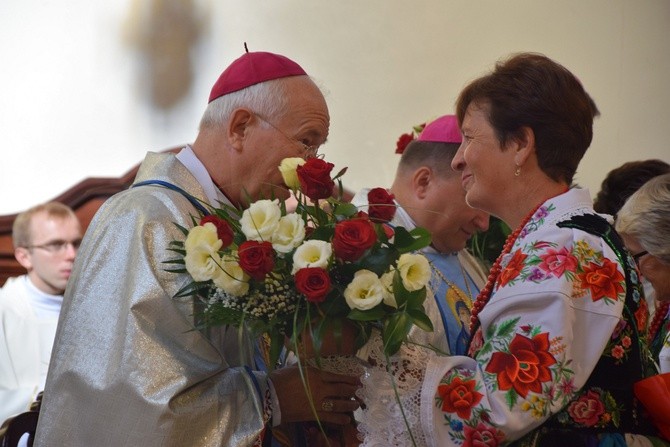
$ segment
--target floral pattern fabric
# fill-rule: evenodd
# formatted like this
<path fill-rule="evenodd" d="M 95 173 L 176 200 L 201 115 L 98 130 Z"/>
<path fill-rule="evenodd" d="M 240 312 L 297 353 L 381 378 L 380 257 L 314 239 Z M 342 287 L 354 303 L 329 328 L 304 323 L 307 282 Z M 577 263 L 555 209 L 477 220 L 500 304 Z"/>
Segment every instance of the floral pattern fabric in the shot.
<path fill-rule="evenodd" d="M 432 356 L 426 369 L 421 397 L 421 426 L 429 445 L 452 446 L 490 446 L 505 445 L 530 433 L 540 426 L 610 432 L 637 431 L 638 408 L 632 403 L 632 379 L 640 375 L 641 353 L 639 340 L 646 323 L 644 302 L 630 257 L 623 249 L 613 248 L 607 239 L 580 229 L 557 225 L 574 217 L 593 213 L 588 190 L 573 189 L 544 203 L 525 227 L 502 263 L 502 270 L 489 301 L 479 315 L 481 325 L 473 337 L 469 353 L 475 360 L 461 356 Z"/>

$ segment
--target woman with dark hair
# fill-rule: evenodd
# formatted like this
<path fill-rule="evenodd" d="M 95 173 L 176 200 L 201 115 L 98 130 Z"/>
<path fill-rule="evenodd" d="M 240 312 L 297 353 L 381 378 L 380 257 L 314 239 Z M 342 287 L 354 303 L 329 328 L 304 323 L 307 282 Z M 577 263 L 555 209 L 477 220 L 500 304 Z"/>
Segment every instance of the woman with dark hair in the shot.
<path fill-rule="evenodd" d="M 646 160 L 637 160 L 627 162 L 609 172 L 601 184 L 601 188 L 594 200 L 594 210 L 599 213 L 608 214 L 616 217 L 619 211 L 628 198 L 644 184 L 651 179 L 662 174 L 670 173 L 670 164 L 658 159 L 648 159 Z"/>
<path fill-rule="evenodd" d="M 643 339 L 647 314 L 631 255 L 606 219 L 593 212 L 589 191 L 571 186 L 577 166 L 592 141 L 592 123 L 599 110 L 578 79 L 564 67 L 541 54 L 523 53 L 498 63 L 491 73 L 471 82 L 459 96 L 456 110 L 464 139 L 451 165 L 460 172 L 468 204 L 500 218 L 513 230 L 472 309 L 471 326 L 472 339 L 467 356 L 443 356 L 427 350 L 415 356 L 424 363 L 394 364 L 390 369 L 399 383 L 421 376 L 420 391 L 412 398 L 404 398 L 395 423 L 408 424 L 411 433 L 406 440 L 384 440 L 385 445 L 411 445 L 411 439 L 430 446 L 514 445 L 552 446 L 647 445 L 656 433 L 633 394 L 633 383 L 645 376 L 647 368 Z M 381 440 L 365 440 L 365 446 Z"/>

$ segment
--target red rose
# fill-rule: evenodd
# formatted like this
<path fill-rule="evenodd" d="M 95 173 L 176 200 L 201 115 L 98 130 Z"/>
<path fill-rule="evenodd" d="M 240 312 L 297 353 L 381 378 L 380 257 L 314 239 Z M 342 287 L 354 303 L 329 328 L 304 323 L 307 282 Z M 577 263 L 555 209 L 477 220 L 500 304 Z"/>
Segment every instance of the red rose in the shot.
<path fill-rule="evenodd" d="M 239 259 L 239 264 L 243 271 L 256 280 L 261 280 L 274 268 L 274 250 L 271 243 L 266 241 L 261 242 L 255 241 L 246 241 L 241 244 L 238 251 Z"/>
<path fill-rule="evenodd" d="M 377 238 L 373 224 L 368 219 L 351 219 L 337 223 L 334 230 L 334 236 L 332 242 L 333 249 L 336 257 L 344 261 L 354 261 L 358 259 L 363 255 L 365 251 L 372 247 L 377 240 Z"/>
<path fill-rule="evenodd" d="M 409 133 L 405 133 L 400 136 L 397 141 L 395 153 L 398 154 L 402 154 L 406 148 L 408 144 L 414 140 L 414 138 L 413 134 Z"/>
<path fill-rule="evenodd" d="M 324 269 L 316 267 L 308 267 L 298 270 L 295 276 L 295 281 L 296 289 L 307 297 L 307 301 L 316 303 L 324 301 L 331 288 L 331 283 L 329 275 Z"/>
<path fill-rule="evenodd" d="M 601 415 L 605 414 L 605 408 L 600 395 L 590 389 L 586 394 L 581 396 L 578 400 L 571 403 L 568 407 L 568 412 L 574 421 L 585 426 L 593 426 L 597 424 Z"/>
<path fill-rule="evenodd" d="M 310 158 L 302 165 L 297 167 L 296 171 L 302 191 L 308 198 L 315 200 L 328 198 L 333 194 L 334 182 L 331 178 L 330 174 L 334 166 L 333 164 L 318 158 Z"/>
<path fill-rule="evenodd" d="M 212 223 L 216 226 L 218 238 L 223 242 L 222 249 L 228 247 L 233 241 L 233 231 L 229 223 L 225 220 L 217 216 L 213 215 L 209 215 L 203 217 L 200 221 L 201 226 L 208 222 Z"/>
<path fill-rule="evenodd" d="M 438 386 L 438 393 L 442 401 L 442 412 L 456 413 L 461 419 L 469 419 L 473 408 L 482 400 L 483 395 L 475 390 L 476 382 L 473 380 L 462 381 L 459 377 L 455 377 L 449 384 L 442 384 Z"/>
<path fill-rule="evenodd" d="M 520 396 L 525 397 L 531 391 L 538 393 L 542 392 L 541 384 L 552 379 L 549 367 L 557 362 L 549 351 L 550 345 L 548 333 L 541 333 L 531 338 L 516 334 L 509 346 L 509 352 L 494 352 L 485 370 L 490 373 L 497 374 L 498 387 L 503 391 L 513 388 Z"/>
<path fill-rule="evenodd" d="M 368 200 L 368 211 L 370 218 L 373 222 L 384 223 L 388 222 L 393 219 L 396 211 L 396 206 L 394 200 L 394 195 L 387 192 L 387 190 L 383 188 L 374 188 L 369 191 L 367 196 Z"/>
<path fill-rule="evenodd" d="M 578 278 L 581 282 L 582 289 L 589 289 L 591 293 L 591 298 L 594 302 L 603 298 L 615 301 L 618 301 L 618 296 L 624 292 L 624 277 L 618 268 L 618 264 L 611 261 L 605 257 L 602 265 L 591 262 L 585 267 L 583 273 L 578 274 Z"/>

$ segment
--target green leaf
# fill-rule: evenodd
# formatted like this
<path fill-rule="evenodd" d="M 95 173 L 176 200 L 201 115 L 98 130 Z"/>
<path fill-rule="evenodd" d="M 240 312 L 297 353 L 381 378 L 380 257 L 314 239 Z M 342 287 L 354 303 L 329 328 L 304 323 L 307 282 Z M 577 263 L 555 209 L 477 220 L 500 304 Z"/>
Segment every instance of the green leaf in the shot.
<path fill-rule="evenodd" d="M 434 328 L 432 323 L 430 319 L 423 310 L 413 309 L 407 309 L 407 314 L 412 318 L 412 322 L 418 327 L 427 332 L 433 332 Z"/>
<path fill-rule="evenodd" d="M 386 312 L 381 305 L 378 305 L 373 308 L 368 310 L 352 309 L 347 316 L 348 319 L 356 321 L 370 321 L 381 320 L 386 314 Z"/>
<path fill-rule="evenodd" d="M 182 297 L 186 297 L 196 295 L 199 291 L 210 288 L 210 282 L 197 282 L 193 281 L 188 284 L 181 289 L 175 294 L 174 298 Z"/>
<path fill-rule="evenodd" d="M 404 312 L 398 312 L 390 317 L 382 331 L 382 337 L 384 344 L 384 353 L 390 356 L 394 354 L 399 350 L 402 343 L 406 338 L 412 326 L 412 319 Z"/>
<path fill-rule="evenodd" d="M 284 344 L 284 335 L 276 328 L 270 331 L 268 335 L 270 339 L 270 348 L 269 352 L 270 364 L 267 366 L 270 373 L 277 364 L 283 350 Z"/>
<path fill-rule="evenodd" d="M 343 217 L 348 218 L 354 215 L 358 212 L 358 208 L 351 203 L 343 203 L 339 202 L 334 205 L 334 215 Z"/>
<path fill-rule="evenodd" d="M 411 294 L 405 288 L 402 282 L 402 278 L 399 271 L 397 269 L 393 276 L 392 286 L 393 286 L 394 295 L 398 308 L 401 309 L 405 308 L 408 299 Z"/>
<path fill-rule="evenodd" d="M 315 240 L 328 241 L 332 238 L 334 231 L 333 227 L 325 226 L 316 227 L 309 237 L 310 240 Z"/>
<path fill-rule="evenodd" d="M 401 254 L 416 251 L 429 245 L 431 241 L 431 234 L 423 228 L 419 227 L 415 228 L 409 232 L 403 227 L 394 227 L 394 243 L 395 247 Z"/>
<path fill-rule="evenodd" d="M 358 262 L 362 267 L 375 273 L 380 276 L 387 271 L 389 265 L 391 265 L 395 263 L 399 257 L 399 253 L 394 248 L 388 247 L 380 247 L 382 248 L 377 248 L 371 251 Z"/>
<path fill-rule="evenodd" d="M 178 254 L 182 256 L 182 258 L 186 256 L 186 252 L 184 249 L 174 248 L 169 247 L 167 250 Z"/>
<path fill-rule="evenodd" d="M 410 292 L 408 291 L 403 292 L 403 294 L 406 294 L 407 309 L 414 309 L 423 311 L 424 307 L 423 305 L 425 301 L 427 295 L 426 290 L 426 286 L 418 290 Z"/>
<path fill-rule="evenodd" d="M 174 223 L 175 226 L 182 232 L 184 236 L 187 236 L 189 231 L 188 229 L 183 226 L 179 225 L 181 224 Z"/>

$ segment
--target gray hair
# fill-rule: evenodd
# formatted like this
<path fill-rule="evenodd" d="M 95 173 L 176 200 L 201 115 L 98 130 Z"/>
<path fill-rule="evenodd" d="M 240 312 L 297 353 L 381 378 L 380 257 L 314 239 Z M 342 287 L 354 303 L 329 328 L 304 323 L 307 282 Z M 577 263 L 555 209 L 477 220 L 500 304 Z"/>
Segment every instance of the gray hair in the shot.
<path fill-rule="evenodd" d="M 286 84 L 282 82 L 282 78 L 256 84 L 240 90 L 222 96 L 209 103 L 200 122 L 200 130 L 221 125 L 229 119 L 233 111 L 239 108 L 247 108 L 267 119 L 272 119 L 279 118 L 288 109 L 289 99 L 286 93 Z"/>
<path fill-rule="evenodd" d="M 670 264 L 670 174 L 664 174 L 651 179 L 637 190 L 625 203 L 617 215 L 615 226 L 617 231 L 635 238 L 643 248 L 650 254 L 666 263 Z"/>

